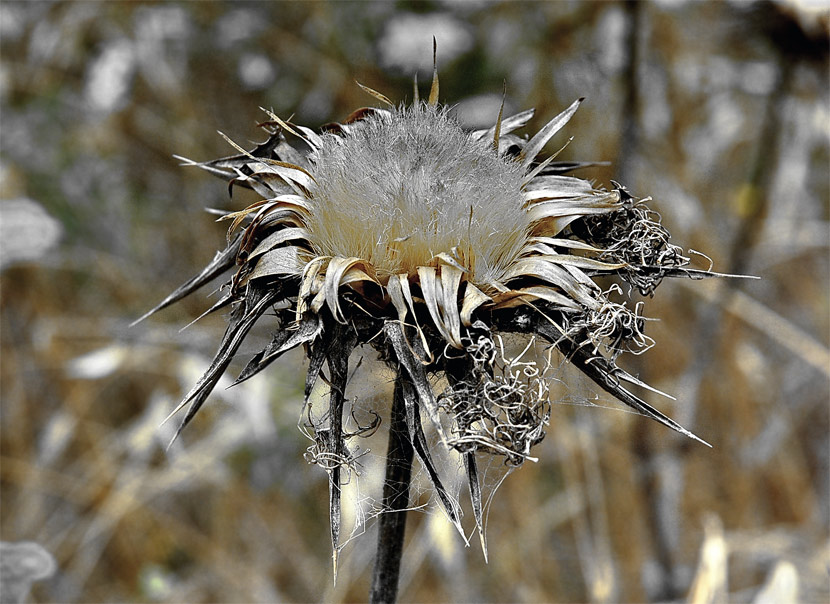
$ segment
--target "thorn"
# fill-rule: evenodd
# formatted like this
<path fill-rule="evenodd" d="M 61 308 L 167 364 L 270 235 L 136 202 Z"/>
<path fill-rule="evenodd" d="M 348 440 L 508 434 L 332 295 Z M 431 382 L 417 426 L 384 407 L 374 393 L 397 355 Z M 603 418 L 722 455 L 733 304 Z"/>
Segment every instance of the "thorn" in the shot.
<path fill-rule="evenodd" d="M 159 429 L 166 424 L 171 418 L 184 408 L 190 399 L 186 398 L 181 402 L 180 402 L 176 408 L 168 414 L 162 422 L 158 426 Z"/>
<path fill-rule="evenodd" d="M 479 530 L 480 543 L 482 550 L 485 562 L 487 564 L 489 563 L 487 546 L 483 530 Z"/>
<path fill-rule="evenodd" d="M 179 155 L 173 154 L 172 157 L 182 162 L 180 165 L 185 166 L 199 166 L 199 162 L 184 157 Z"/>
<path fill-rule="evenodd" d="M 150 316 L 155 312 L 155 309 L 152 310 L 147 312 L 140 317 L 131 322 L 128 327 L 130 328 L 135 327 L 135 326 L 143 321 Z"/>
<path fill-rule="evenodd" d="M 413 97 L 413 107 L 419 104 L 420 100 L 419 95 L 417 70 L 415 73 L 413 85 L 414 92 Z"/>
<path fill-rule="evenodd" d="M 662 391 L 640 380 L 636 377 L 622 370 L 618 370 L 615 374 L 618 378 L 641 387 L 655 393 L 674 401 L 677 401 L 676 397 Z"/>
<path fill-rule="evenodd" d="M 428 103 L 431 106 L 436 106 L 438 101 L 439 93 L 439 85 L 437 65 L 437 41 L 434 35 L 433 38 L 433 76 Z"/>
<path fill-rule="evenodd" d="M 505 102 L 506 94 L 506 80 L 504 80 L 503 85 L 503 95 L 498 116 L 497 121 L 495 126 L 495 130 L 493 144 L 494 149 L 498 155 L 499 146 L 499 142 L 503 112 Z"/>
<path fill-rule="evenodd" d="M 165 448 L 165 452 L 169 452 L 175 442 L 178 438 L 180 433 L 181 433 L 181 429 L 178 429 Z"/>
<path fill-rule="evenodd" d="M 355 83 L 364 91 L 376 99 L 389 106 L 394 108 L 394 103 L 387 97 L 381 93 L 371 88 L 360 83 L 359 81 L 355 80 Z"/>
<path fill-rule="evenodd" d="M 469 540 L 461 524 L 460 518 L 458 516 L 458 512 L 457 507 L 454 503 L 452 510 L 445 510 L 446 513 L 449 520 L 453 525 L 459 533 L 464 542 L 466 547 L 470 546 Z"/>

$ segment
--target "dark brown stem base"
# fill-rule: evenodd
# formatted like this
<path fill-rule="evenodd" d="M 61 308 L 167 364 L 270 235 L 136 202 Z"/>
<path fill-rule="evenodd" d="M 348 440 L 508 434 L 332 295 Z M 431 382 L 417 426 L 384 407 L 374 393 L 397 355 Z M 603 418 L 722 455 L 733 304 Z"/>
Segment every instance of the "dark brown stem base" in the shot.
<path fill-rule="evenodd" d="M 409 491 L 413 454 L 413 450 L 406 422 L 406 402 L 408 397 L 411 402 L 415 394 L 402 368 L 396 380 L 390 421 L 389 438 L 383 495 L 383 512 L 379 517 L 377 550 L 369 601 L 373 604 L 390 604 L 396 602 L 405 531 L 407 510 L 409 506 Z"/>

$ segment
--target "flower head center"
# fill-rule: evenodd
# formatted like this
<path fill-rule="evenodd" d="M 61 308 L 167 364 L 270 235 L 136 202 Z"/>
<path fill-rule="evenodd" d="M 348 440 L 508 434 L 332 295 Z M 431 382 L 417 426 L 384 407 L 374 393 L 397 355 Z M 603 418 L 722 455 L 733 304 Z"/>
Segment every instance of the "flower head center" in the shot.
<path fill-rule="evenodd" d="M 428 265 L 439 252 L 452 255 L 469 273 L 470 279 L 484 284 L 497 279 L 517 256 L 526 240 L 530 220 L 522 208 L 524 168 L 512 159 L 499 157 L 488 141 L 476 140 L 439 108 L 422 105 L 374 113 L 343 134 L 323 136 L 322 143 L 310 156 L 314 184 L 310 192 L 313 204 L 309 239 L 317 254 L 333 256 L 356 257 L 369 261 L 380 275 L 414 272 L 418 266 Z"/>

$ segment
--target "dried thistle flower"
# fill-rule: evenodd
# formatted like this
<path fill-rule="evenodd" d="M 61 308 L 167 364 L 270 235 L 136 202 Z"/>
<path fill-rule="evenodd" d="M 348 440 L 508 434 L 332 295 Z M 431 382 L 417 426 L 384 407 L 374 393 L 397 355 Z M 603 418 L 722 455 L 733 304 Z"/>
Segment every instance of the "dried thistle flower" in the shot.
<path fill-rule="evenodd" d="M 640 413 L 694 439 L 700 439 L 627 390 L 622 382 L 648 387 L 614 363 L 621 352 L 640 352 L 653 344 L 643 332 L 642 301 L 632 307 L 610 300 L 610 293 L 627 294 L 619 284 L 604 292 L 594 279 L 613 275 L 629 288 L 650 296 L 664 277 L 717 275 L 693 269 L 653 211 L 618 184 L 608 191 L 565 173 L 585 165 L 538 158 L 546 145 L 579 108 L 580 98 L 529 139 L 512 134 L 530 121 L 533 110 L 503 118 L 501 111 L 492 129 L 464 131 L 438 102 L 437 73 L 427 102 L 397 107 L 380 93 L 366 89 L 386 107 L 358 109 L 341 124 L 331 124 L 318 133 L 273 115 L 262 125 L 270 138 L 249 152 L 204 163 L 185 161 L 262 195 L 262 200 L 220 219 L 229 221 L 228 244 L 203 270 L 147 314 L 173 303 L 236 265 L 236 271 L 209 312 L 230 307 L 227 331 L 209 368 L 173 413 L 189 405 L 176 435 L 187 425 L 208 397 L 254 323 L 267 312 L 275 330 L 272 341 L 250 359 L 235 383 L 251 378 L 290 349 L 303 345 L 309 360 L 305 389 L 306 402 L 326 363 L 329 367 L 329 410 L 319 419 L 308 411 L 309 459 L 329 472 L 332 546 L 335 558 L 339 548 L 341 473 L 354 467 L 348 440 L 377 426 L 377 421 L 354 434 L 343 430 L 349 355 L 356 346 L 370 345 L 397 374 L 396 395 L 407 441 L 428 473 L 443 509 L 460 532 L 460 509 L 443 486 L 435 468 L 421 421 L 422 413 L 444 444 L 463 455 L 479 535 L 484 546 L 477 452 L 503 456 L 507 464 L 520 465 L 543 438 L 551 409 L 543 361 L 506 354 L 500 333 L 520 333 L 547 343 L 597 384 Z M 436 394 L 428 376 L 446 376 L 447 388 Z M 288 143 L 287 135 L 302 140 L 311 150 L 303 155 Z"/>

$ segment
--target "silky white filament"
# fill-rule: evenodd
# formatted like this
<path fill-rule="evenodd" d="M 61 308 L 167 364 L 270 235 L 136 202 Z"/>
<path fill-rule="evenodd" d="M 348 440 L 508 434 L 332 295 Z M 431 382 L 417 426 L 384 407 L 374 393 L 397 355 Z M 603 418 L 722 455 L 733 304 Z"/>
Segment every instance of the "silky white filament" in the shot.
<path fill-rule="evenodd" d="M 424 104 L 378 112 L 351 126 L 347 133 L 325 135 L 311 155 L 313 214 L 308 224 L 309 240 L 318 255 L 356 257 L 369 261 L 380 276 L 402 273 L 414 274 L 417 267 L 426 265 L 440 252 L 451 254 L 469 273 L 468 280 L 485 285 L 498 280 L 520 252 L 527 239 L 529 219 L 523 208 L 522 186 L 525 170 L 514 159 L 497 156 L 491 142 L 472 139 L 443 109 Z"/>

